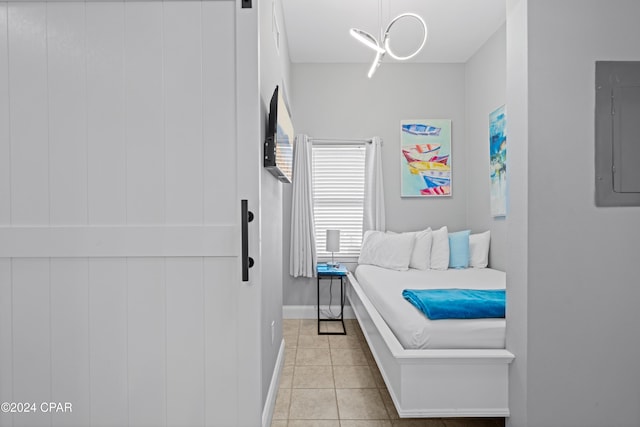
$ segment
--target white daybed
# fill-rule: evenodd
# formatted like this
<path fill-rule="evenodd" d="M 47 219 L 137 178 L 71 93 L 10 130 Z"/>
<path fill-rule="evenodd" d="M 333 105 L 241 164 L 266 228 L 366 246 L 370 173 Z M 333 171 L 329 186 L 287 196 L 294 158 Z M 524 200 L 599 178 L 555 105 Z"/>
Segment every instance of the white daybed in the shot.
<path fill-rule="evenodd" d="M 508 375 L 509 365 L 514 358 L 513 354 L 503 348 L 464 348 L 450 349 L 438 348 L 416 349 L 405 349 L 379 313 L 354 275 L 350 272 L 348 276 L 347 296 L 374 357 L 377 363 L 400 417 L 509 417 L 508 398 Z M 407 302 L 407 310 L 414 309 Z"/>

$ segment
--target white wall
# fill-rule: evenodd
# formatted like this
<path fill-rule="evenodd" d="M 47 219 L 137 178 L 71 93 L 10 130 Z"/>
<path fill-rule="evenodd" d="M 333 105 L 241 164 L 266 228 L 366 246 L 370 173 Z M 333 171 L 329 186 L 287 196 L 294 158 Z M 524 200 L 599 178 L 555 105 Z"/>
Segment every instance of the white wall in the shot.
<path fill-rule="evenodd" d="M 265 404 L 282 339 L 282 308 L 283 294 L 282 290 L 283 276 L 281 259 L 283 243 L 283 209 L 282 198 L 283 188 L 287 185 L 280 182 L 264 168 L 261 170 L 261 182 L 262 246 L 261 250 L 262 264 L 262 307 L 261 318 L 262 340 L 262 397 Z M 289 88 L 289 59 L 285 25 L 282 20 L 281 0 L 267 2 L 254 2 L 254 7 L 259 7 L 260 17 L 260 79 L 262 103 L 261 107 L 263 123 L 263 139 L 265 136 L 271 96 L 277 84 Z M 274 10 L 280 33 L 280 45 L 277 49 L 273 31 Z M 271 323 L 274 322 L 274 332 L 272 341 Z"/>
<path fill-rule="evenodd" d="M 507 82 L 508 134 L 509 226 L 507 238 L 508 251 L 506 276 L 507 282 L 506 346 L 516 357 L 510 366 L 509 377 L 509 395 L 510 417 L 508 421 L 510 426 L 527 426 L 527 385 L 528 373 L 527 369 L 528 327 L 528 291 L 527 286 L 528 264 L 528 134 L 528 65 L 527 0 L 507 0 Z"/>
<path fill-rule="evenodd" d="M 510 129 L 513 115 L 518 117 L 519 132 L 525 130 L 529 140 L 521 139 L 529 158 L 522 157 L 510 168 L 528 170 L 528 200 L 525 211 L 518 211 L 513 218 L 526 224 L 527 234 L 524 241 L 529 252 L 517 267 L 521 273 L 523 261 L 527 263 L 526 281 L 508 282 L 526 286 L 526 298 L 517 298 L 510 318 L 526 316 L 526 321 L 506 322 L 512 329 L 507 341 L 523 332 L 527 338 L 526 345 L 515 349 L 516 361 L 526 361 L 511 378 L 511 386 L 516 389 L 511 426 L 639 426 L 638 397 L 640 393 L 640 342 L 637 330 L 640 319 L 637 303 L 640 299 L 638 254 L 640 250 L 640 209 L 636 207 L 616 208 L 596 208 L 594 201 L 594 146 L 595 60 L 640 60 L 640 28 L 637 23 L 640 12 L 640 3 L 633 0 L 537 0 L 519 2 L 526 8 L 527 36 L 519 39 L 528 43 L 528 66 L 513 77 L 520 80 L 528 72 L 528 110 L 510 111 Z M 528 123 L 521 121 L 523 112 Z M 522 383 L 522 371 L 527 376 Z"/>
<path fill-rule="evenodd" d="M 489 143 L 489 114 L 506 102 L 506 28 L 504 24 L 465 64 L 465 84 L 467 180 L 467 226 L 474 232 L 491 230 L 490 267 L 504 271 L 507 267 L 507 218 L 492 218 L 490 210 Z"/>
<path fill-rule="evenodd" d="M 464 64 L 411 64 L 383 63 L 372 79 L 367 78 L 367 64 L 292 64 L 292 75 L 291 107 L 296 133 L 305 133 L 313 137 L 343 138 L 357 138 L 379 136 L 383 139 L 383 163 L 387 224 L 388 229 L 398 231 L 415 230 L 446 225 L 453 231 L 466 226 L 467 160 L 465 149 L 465 90 Z M 448 198 L 421 199 L 400 197 L 400 120 L 419 118 L 443 118 L 452 120 L 453 196 Z M 288 273 L 290 230 L 285 225 L 284 236 L 284 305 L 314 305 L 316 301 L 316 280 L 294 280 Z M 284 196 L 284 222 L 289 225 L 291 192 L 287 187 Z M 323 302 L 328 300 L 328 295 L 322 295 Z"/>

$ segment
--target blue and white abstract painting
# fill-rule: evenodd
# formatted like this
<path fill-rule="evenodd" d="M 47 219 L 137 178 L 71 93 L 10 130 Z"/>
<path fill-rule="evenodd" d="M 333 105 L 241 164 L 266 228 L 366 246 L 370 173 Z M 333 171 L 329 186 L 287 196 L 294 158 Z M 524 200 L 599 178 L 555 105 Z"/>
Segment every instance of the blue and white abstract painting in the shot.
<path fill-rule="evenodd" d="M 507 141 L 505 107 L 504 105 L 489 114 L 490 155 L 490 167 L 491 187 L 490 192 L 492 217 L 505 217 L 507 212 L 507 154 L 506 147 Z"/>

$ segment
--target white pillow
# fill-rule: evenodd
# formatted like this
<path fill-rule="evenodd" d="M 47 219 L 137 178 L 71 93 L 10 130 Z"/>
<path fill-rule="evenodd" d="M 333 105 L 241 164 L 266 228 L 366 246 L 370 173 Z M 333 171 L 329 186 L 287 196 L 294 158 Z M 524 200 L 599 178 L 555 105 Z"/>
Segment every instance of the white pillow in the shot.
<path fill-rule="evenodd" d="M 449 247 L 448 230 L 446 226 L 444 226 L 439 229 L 432 232 L 431 264 L 431 269 L 438 270 L 447 270 L 449 265 Z"/>
<path fill-rule="evenodd" d="M 431 258 L 432 236 L 432 231 L 430 227 L 425 230 L 412 233 L 415 237 L 414 245 L 409 265 L 410 268 L 421 270 L 426 270 L 431 268 Z"/>
<path fill-rule="evenodd" d="M 408 270 L 415 239 L 413 233 L 407 233 L 395 234 L 369 230 L 365 233 L 358 262 L 360 264 L 368 264 L 401 271 Z"/>
<path fill-rule="evenodd" d="M 488 256 L 490 244 L 490 232 L 489 230 L 482 233 L 471 234 L 469 238 L 470 258 L 469 266 L 475 268 L 486 268 L 488 265 Z"/>

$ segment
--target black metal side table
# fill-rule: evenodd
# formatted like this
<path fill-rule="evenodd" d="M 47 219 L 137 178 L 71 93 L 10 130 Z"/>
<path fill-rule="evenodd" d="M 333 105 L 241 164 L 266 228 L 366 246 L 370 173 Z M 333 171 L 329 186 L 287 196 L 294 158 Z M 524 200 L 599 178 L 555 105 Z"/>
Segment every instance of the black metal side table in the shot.
<path fill-rule="evenodd" d="M 317 313 L 318 335 L 346 335 L 346 330 L 344 322 L 344 289 L 345 281 L 348 271 L 343 265 L 338 264 L 334 266 L 327 264 L 317 264 Z M 335 278 L 340 280 L 340 313 L 339 317 L 333 318 L 321 318 L 320 313 L 320 283 L 321 279 L 330 279 L 332 282 Z M 342 326 L 342 332 L 320 332 L 320 326 L 322 321 L 327 322 L 341 322 Z"/>

